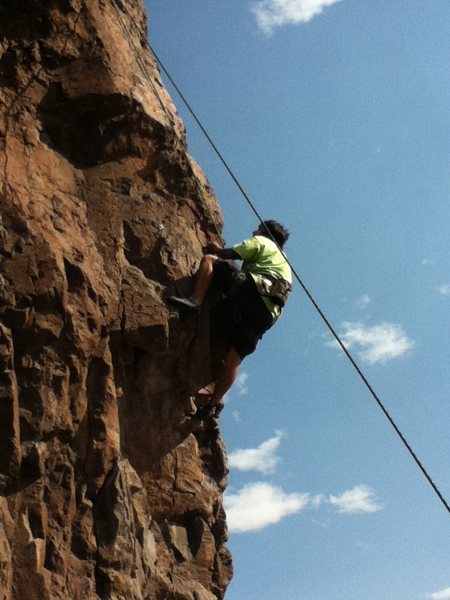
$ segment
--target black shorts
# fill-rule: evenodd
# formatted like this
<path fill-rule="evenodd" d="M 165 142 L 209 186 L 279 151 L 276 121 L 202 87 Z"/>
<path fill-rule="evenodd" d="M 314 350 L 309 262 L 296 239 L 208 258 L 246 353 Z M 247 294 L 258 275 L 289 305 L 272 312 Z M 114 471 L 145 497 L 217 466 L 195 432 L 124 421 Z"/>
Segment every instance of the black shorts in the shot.
<path fill-rule="evenodd" d="M 257 289 L 251 274 L 245 274 L 232 262 L 219 259 L 214 263 L 214 277 L 213 282 L 214 288 L 225 294 L 233 307 L 233 316 L 229 338 L 229 345 L 233 347 L 241 359 L 253 353 L 258 342 L 266 331 L 273 325 L 273 318 Z"/>

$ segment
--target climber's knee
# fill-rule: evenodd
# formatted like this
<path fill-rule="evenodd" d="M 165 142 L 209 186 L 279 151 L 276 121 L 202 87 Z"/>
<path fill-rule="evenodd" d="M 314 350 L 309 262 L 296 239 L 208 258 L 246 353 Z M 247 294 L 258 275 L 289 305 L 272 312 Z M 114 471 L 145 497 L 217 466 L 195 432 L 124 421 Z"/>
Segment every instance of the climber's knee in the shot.
<path fill-rule="evenodd" d="M 205 268 L 213 270 L 215 262 L 218 260 L 218 257 L 214 255 L 210 254 L 207 254 L 202 257 L 200 264 L 200 268 L 204 267 Z"/>

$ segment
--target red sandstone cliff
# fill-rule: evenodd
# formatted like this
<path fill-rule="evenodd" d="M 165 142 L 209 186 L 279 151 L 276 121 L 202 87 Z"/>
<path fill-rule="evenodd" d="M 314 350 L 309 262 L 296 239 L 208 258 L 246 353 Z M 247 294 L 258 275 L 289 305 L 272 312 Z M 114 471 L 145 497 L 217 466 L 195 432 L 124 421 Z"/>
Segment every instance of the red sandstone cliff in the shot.
<path fill-rule="evenodd" d="M 221 598 L 231 577 L 231 559 L 225 547 L 226 527 L 221 498 L 227 472 L 222 440 L 212 431 L 195 434 L 182 426 L 192 409 L 192 395 L 211 380 L 208 313 L 180 318 L 164 304 L 165 290 L 176 282 L 182 287 L 198 264 L 204 242 L 213 239 L 221 213 L 203 175 L 187 154 L 183 128 L 146 46 L 146 21 L 141 1 L 125 0 L 121 9 L 111 0 L 2 0 L 0 7 L 0 209 L 0 600 L 137 599 L 210 600 Z"/>

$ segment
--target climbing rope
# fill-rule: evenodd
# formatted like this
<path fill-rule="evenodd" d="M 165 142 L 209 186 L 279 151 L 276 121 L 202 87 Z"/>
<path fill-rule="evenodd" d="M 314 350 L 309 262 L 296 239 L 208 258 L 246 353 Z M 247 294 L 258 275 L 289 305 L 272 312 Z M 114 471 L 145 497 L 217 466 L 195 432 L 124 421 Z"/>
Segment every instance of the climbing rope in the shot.
<path fill-rule="evenodd" d="M 427 470 L 399 428 L 382 401 L 347 348 L 334 328 L 292 264 L 287 257 L 285 258 L 291 269 L 294 277 L 301 287 L 332 335 L 335 339 L 368 390 L 420 470 L 449 514 L 450 506 L 442 493 L 434 482 Z M 221 162 L 241 193 L 248 205 L 268 234 L 282 252 L 280 247 L 267 227 L 259 212 L 225 159 L 182 92 L 150 44 L 147 39 L 148 48 L 186 107 L 204 135 Z M 128 10 L 120 0 L 114 0 L 117 8 L 120 2 L 120 6 L 128 16 L 131 22 L 134 22 Z"/>

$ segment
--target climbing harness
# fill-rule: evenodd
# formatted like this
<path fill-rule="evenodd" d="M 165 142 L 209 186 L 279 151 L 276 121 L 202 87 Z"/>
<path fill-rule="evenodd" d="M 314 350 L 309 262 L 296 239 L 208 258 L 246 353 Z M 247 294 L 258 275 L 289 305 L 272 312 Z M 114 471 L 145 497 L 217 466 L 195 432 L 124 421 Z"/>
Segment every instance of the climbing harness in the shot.
<path fill-rule="evenodd" d="M 286 257 L 294 277 L 318 313 L 324 323 L 346 356 L 373 398 L 383 413 L 416 464 L 447 511 L 450 515 L 450 505 L 441 492 L 401 431 L 359 366 L 322 310 L 296 270 Z M 148 41 L 146 39 L 146 45 L 164 73 L 204 135 L 217 156 L 246 201 L 248 205 L 266 231 L 269 238 L 282 250 L 265 224 L 259 212 L 223 156 L 180 89 Z M 121 9 L 128 15 L 131 23 L 133 23 L 130 13 L 121 0 L 114 0 L 117 11 Z"/>
<path fill-rule="evenodd" d="M 275 277 L 268 274 L 258 276 L 258 287 L 262 290 L 261 295 L 267 297 L 275 304 L 283 308 L 288 300 L 289 295 L 292 290 L 292 286 L 291 283 L 284 279 Z"/>

